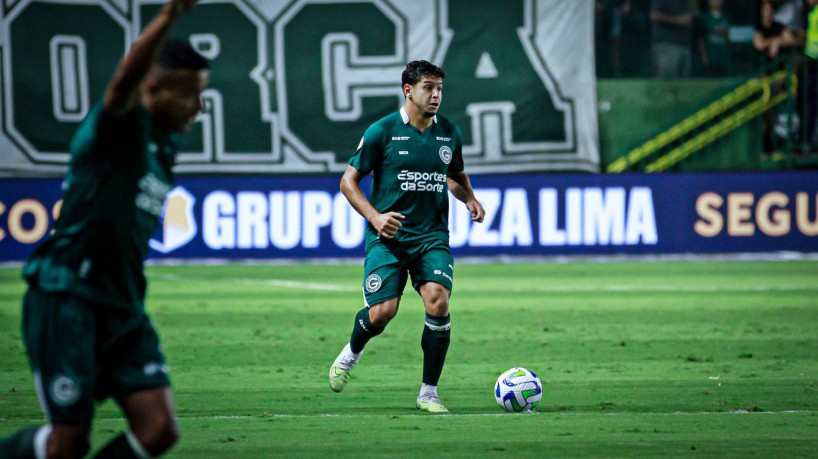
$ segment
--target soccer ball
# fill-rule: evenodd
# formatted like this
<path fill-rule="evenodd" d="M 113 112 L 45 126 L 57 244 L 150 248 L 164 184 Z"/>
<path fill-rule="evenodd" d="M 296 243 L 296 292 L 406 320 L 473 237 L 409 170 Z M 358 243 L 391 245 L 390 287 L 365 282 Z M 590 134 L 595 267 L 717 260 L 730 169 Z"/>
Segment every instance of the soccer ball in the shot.
<path fill-rule="evenodd" d="M 536 409 L 539 404 L 542 397 L 542 384 L 540 378 L 533 372 L 527 369 L 520 367 L 514 367 L 501 374 L 498 378 L 495 387 L 495 396 L 498 403 L 503 409 L 509 412 L 528 412 Z"/>

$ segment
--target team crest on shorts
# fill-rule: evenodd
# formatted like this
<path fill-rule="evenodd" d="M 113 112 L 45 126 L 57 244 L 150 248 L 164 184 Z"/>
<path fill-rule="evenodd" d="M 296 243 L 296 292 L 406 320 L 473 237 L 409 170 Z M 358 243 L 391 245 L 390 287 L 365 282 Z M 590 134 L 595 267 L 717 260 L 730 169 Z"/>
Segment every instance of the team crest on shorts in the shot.
<path fill-rule="evenodd" d="M 442 146 L 439 151 L 439 154 L 441 159 L 445 164 L 449 164 L 452 158 L 452 150 L 447 146 Z"/>
<path fill-rule="evenodd" d="M 59 405 L 65 407 L 71 406 L 80 398 L 81 390 L 78 384 L 72 379 L 64 375 L 57 375 L 51 384 L 51 397 L 54 402 Z"/>
<path fill-rule="evenodd" d="M 380 289 L 382 285 L 382 280 L 380 276 L 376 274 L 372 274 L 366 278 L 365 285 L 366 291 L 370 293 L 374 293 Z"/>

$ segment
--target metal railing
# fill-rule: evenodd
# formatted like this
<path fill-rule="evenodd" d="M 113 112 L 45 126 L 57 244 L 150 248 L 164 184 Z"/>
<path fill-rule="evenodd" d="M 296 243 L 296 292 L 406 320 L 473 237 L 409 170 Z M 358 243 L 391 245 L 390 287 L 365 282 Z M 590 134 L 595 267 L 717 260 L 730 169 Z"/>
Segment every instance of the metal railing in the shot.
<path fill-rule="evenodd" d="M 703 108 L 626 153 L 607 166 L 606 171 L 613 173 L 633 171 L 660 172 L 672 170 L 695 154 L 706 154 L 707 147 L 719 140 L 727 138 L 739 128 L 755 120 L 761 120 L 762 130 L 751 130 L 751 135 L 758 135 L 759 156 L 776 154 L 790 163 L 795 153 L 809 149 L 805 122 L 799 122 L 798 85 L 799 78 L 796 73 L 803 76 L 807 74 L 807 69 L 793 53 L 776 59 L 763 62 L 756 74 Z M 806 107 L 806 101 L 802 98 L 801 106 Z M 801 91 L 802 97 L 806 97 L 806 91 Z M 751 164 L 748 168 L 758 167 Z"/>

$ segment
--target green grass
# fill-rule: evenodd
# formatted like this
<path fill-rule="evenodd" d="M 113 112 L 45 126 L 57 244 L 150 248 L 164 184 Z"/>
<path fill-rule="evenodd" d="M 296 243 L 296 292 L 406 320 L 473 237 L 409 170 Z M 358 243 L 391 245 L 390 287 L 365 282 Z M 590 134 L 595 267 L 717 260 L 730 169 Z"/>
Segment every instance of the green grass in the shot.
<path fill-rule="evenodd" d="M 361 308 L 360 265 L 309 265 L 152 266 L 148 270 L 150 282 L 148 306 L 168 357 L 183 439 L 168 457 L 190 458 L 430 456 L 463 457 L 521 456 L 574 457 L 815 457 L 818 448 L 818 261 L 785 262 L 497 264 L 457 266 L 452 304 L 452 343 L 439 392 L 451 416 L 422 415 L 413 408 L 421 376 L 423 306 L 415 293 L 407 289 L 400 312 L 383 335 L 373 340 L 344 393 L 330 392 L 326 375 L 329 365 L 349 337 L 354 313 Z M 19 302 L 24 289 L 18 269 L 0 269 L 0 438 L 41 419 L 20 336 Z M 539 413 L 531 415 L 504 414 L 495 403 L 492 388 L 497 375 L 511 366 L 525 366 L 539 373 L 546 387 Z M 92 441 L 97 448 L 125 425 L 116 406 L 109 402 L 99 407 Z"/>

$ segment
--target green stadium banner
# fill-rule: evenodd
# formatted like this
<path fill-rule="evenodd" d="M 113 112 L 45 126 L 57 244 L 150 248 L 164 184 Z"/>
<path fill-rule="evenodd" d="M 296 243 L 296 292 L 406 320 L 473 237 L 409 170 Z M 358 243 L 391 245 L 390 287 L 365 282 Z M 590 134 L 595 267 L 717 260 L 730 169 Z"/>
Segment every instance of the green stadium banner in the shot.
<path fill-rule="evenodd" d="M 593 0 L 399 0 L 205 0 L 175 25 L 172 35 L 186 39 L 212 61 L 211 87 L 205 92 L 206 108 L 185 140 L 177 171 L 183 174 L 338 173 L 344 169 L 366 126 L 403 104 L 399 78 L 407 60 L 426 59 L 444 67 L 446 75 L 442 113 L 462 127 L 467 171 L 477 174 L 528 171 L 599 171 L 599 147 L 593 43 Z M 65 173 L 70 137 L 91 106 L 98 101 L 119 59 L 163 2 L 141 0 L 1 0 L 0 5 L 0 176 L 51 176 Z"/>

